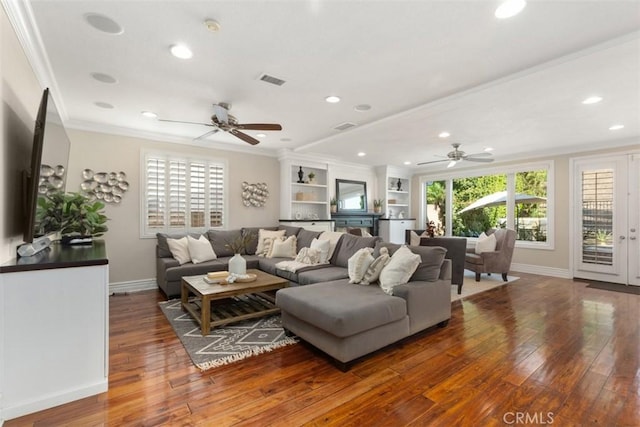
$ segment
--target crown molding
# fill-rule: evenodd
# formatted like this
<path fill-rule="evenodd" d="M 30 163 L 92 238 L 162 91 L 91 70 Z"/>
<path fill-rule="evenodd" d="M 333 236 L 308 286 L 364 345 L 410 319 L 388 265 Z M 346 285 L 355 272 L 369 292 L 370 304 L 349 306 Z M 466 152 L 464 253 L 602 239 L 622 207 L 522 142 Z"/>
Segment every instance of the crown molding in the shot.
<path fill-rule="evenodd" d="M 49 87 L 57 109 L 63 121 L 68 119 L 64 101 L 56 80 L 54 76 L 50 62 L 34 17 L 32 8 L 29 1 L 19 0 L 0 0 L 0 1 L 6 12 L 9 20 L 39 83 L 42 89 Z"/>

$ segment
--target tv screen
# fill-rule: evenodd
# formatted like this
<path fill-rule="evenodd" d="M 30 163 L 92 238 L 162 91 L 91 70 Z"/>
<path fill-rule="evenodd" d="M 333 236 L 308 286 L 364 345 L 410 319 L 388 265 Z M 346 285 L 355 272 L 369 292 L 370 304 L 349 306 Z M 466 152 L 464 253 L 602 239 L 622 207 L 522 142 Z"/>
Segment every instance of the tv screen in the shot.
<path fill-rule="evenodd" d="M 36 215 L 39 198 L 43 198 L 52 192 L 65 191 L 66 185 L 66 171 L 68 162 L 70 143 L 54 101 L 51 96 L 48 87 L 43 93 L 35 123 L 33 143 L 31 154 L 30 170 L 26 174 L 26 193 L 25 197 L 26 205 L 25 213 L 26 217 L 24 233 L 24 241 L 28 243 L 32 242 L 34 238 L 43 234 L 39 229 L 39 225 L 36 221 Z"/>

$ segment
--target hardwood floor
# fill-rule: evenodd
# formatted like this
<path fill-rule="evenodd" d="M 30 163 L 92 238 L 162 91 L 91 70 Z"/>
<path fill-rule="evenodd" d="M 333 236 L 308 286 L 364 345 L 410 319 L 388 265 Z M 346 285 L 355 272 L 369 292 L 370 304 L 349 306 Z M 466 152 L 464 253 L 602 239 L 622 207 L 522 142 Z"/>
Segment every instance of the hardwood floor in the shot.
<path fill-rule="evenodd" d="M 519 273 L 519 281 L 454 303 L 448 327 L 431 329 L 359 362 L 345 374 L 303 343 L 201 373 L 194 366 L 156 304 L 161 298 L 157 291 L 110 297 L 110 369 L 109 392 L 6 422 L 4 426 L 45 425 L 121 425 L 294 426 L 298 425 L 457 426 L 530 425 L 587 426 L 640 426 L 640 296 L 588 288 L 582 282 Z"/>

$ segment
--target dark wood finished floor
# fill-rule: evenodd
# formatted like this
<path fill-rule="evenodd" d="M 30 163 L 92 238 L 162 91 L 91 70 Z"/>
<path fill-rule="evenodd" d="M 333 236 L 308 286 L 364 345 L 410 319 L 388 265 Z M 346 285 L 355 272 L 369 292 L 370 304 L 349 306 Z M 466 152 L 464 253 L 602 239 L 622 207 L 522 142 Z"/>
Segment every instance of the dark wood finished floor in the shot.
<path fill-rule="evenodd" d="M 345 374 L 301 343 L 203 373 L 195 368 L 158 307 L 159 293 L 146 292 L 110 297 L 110 371 L 109 392 L 6 422 L 4 426 L 45 425 L 134 425 L 279 426 L 314 425 L 365 426 L 481 426 L 506 425 L 609 426 L 640 426 L 640 296 L 587 288 L 582 282 L 519 273 L 521 280 L 453 304 L 452 318 L 447 328 L 430 330 L 364 360 Z"/>

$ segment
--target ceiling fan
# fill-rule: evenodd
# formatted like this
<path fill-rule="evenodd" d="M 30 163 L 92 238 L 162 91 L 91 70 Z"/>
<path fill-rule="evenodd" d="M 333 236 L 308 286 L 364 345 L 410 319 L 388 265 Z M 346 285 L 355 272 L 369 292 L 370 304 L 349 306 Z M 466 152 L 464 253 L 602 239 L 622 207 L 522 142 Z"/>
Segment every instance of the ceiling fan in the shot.
<path fill-rule="evenodd" d="M 494 159 L 489 157 L 493 154 L 486 152 L 477 153 L 471 154 L 466 154 L 465 152 L 458 149 L 461 144 L 457 143 L 452 143 L 453 151 L 449 152 L 446 159 L 432 161 L 419 163 L 416 165 L 422 165 L 443 162 L 449 162 L 447 168 L 453 167 L 458 162 L 463 160 L 468 161 L 488 163 L 493 162 Z"/>
<path fill-rule="evenodd" d="M 158 121 L 168 122 L 194 124 L 214 127 L 214 129 L 195 138 L 194 141 L 205 138 L 221 130 L 227 132 L 252 145 L 257 145 L 260 141 L 240 131 L 243 130 L 281 131 L 283 127 L 279 124 L 255 123 L 245 124 L 238 123 L 236 118 L 229 113 L 231 105 L 228 103 L 213 104 L 214 109 L 214 113 L 211 117 L 211 123 L 212 124 L 162 119 Z"/>

